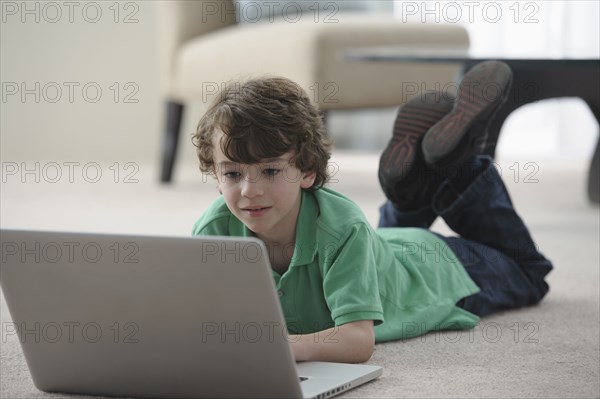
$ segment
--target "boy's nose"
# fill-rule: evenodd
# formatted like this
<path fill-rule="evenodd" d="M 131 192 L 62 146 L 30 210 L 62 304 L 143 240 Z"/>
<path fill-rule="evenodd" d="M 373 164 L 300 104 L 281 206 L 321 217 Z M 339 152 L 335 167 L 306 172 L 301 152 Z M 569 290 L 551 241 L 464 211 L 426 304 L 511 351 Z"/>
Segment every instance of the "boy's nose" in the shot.
<path fill-rule="evenodd" d="M 242 183 L 241 195 L 244 197 L 250 198 L 259 196 L 263 194 L 263 190 L 262 185 L 260 179 L 246 177 Z"/>

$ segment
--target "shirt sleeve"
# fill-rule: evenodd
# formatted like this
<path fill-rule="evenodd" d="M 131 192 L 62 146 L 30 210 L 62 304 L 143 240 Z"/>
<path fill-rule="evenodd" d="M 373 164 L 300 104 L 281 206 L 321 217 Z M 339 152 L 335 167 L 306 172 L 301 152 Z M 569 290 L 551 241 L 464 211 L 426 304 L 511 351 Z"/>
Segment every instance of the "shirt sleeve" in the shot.
<path fill-rule="evenodd" d="M 373 242 L 375 238 L 373 230 L 364 223 L 357 223 L 351 226 L 346 235 L 336 242 L 330 242 L 325 250 L 326 259 L 323 282 L 324 295 L 336 326 L 359 320 L 373 320 L 376 326 L 384 322 L 383 310 L 379 293 L 378 281 L 376 264 L 377 256 Z"/>

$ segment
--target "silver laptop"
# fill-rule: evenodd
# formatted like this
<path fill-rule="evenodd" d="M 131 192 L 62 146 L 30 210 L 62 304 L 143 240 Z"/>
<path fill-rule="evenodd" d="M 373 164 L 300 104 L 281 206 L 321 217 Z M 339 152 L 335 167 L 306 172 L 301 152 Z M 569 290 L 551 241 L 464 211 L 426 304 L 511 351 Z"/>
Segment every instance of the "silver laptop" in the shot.
<path fill-rule="evenodd" d="M 263 243 L 257 239 L 224 237 L 165 237 L 2 230 L 0 283 L 35 386 L 42 391 L 112 396 L 169 398 L 244 397 L 276 398 L 291 397 L 325 398 L 336 395 L 380 376 L 383 368 L 377 366 L 314 362 L 295 363 L 290 347 L 286 328 Z"/>

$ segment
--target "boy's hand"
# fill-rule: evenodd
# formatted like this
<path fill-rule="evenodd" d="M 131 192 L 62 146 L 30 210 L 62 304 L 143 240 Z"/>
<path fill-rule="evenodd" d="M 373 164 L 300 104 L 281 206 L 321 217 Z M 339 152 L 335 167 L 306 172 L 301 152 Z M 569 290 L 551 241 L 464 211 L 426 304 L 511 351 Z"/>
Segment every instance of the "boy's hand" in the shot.
<path fill-rule="evenodd" d="M 291 343 L 293 353 L 296 361 L 324 361 L 346 363 L 361 363 L 367 361 L 372 355 L 374 349 L 375 339 L 373 320 L 362 320 L 349 323 L 318 332 L 301 335 L 291 335 L 289 339 Z"/>

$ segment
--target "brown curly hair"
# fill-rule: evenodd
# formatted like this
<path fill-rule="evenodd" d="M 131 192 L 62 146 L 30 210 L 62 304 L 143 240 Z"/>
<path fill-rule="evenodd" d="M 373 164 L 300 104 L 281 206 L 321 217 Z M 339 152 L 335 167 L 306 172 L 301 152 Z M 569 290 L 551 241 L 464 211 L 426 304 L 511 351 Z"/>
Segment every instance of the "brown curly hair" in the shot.
<path fill-rule="evenodd" d="M 301 87 L 290 79 L 279 77 L 264 77 L 243 82 L 229 83 L 219 94 L 199 122 L 196 132 L 192 138 L 200 163 L 199 167 L 202 172 L 215 175 L 212 138 L 215 132 L 221 131 L 224 135 L 220 143 L 222 152 L 232 161 L 244 164 L 254 164 L 266 159 L 275 158 L 293 150 L 293 156 L 290 163 L 303 172 L 316 172 L 316 179 L 311 189 L 321 188 L 329 179 L 327 164 L 330 157 L 332 142 L 327 136 L 321 113 Z"/>

